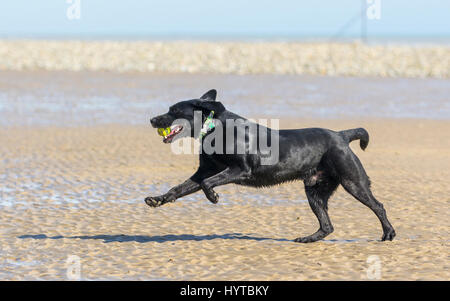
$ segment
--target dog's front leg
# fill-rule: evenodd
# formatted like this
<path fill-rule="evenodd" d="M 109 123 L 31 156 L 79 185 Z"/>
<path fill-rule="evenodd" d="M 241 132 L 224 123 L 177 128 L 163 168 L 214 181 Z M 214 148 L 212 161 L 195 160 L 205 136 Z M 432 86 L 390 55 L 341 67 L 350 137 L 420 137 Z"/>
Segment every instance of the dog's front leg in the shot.
<path fill-rule="evenodd" d="M 231 183 L 237 180 L 245 178 L 245 174 L 239 169 L 234 169 L 226 168 L 226 169 L 208 178 L 204 179 L 201 183 L 201 187 L 206 196 L 211 202 L 215 204 L 218 202 L 219 196 L 213 189 L 214 187 Z"/>
<path fill-rule="evenodd" d="M 167 203 L 172 202 L 181 197 L 195 192 L 201 189 L 200 185 L 196 182 L 190 178 L 183 183 L 172 188 L 165 194 L 160 196 L 152 197 L 147 197 L 145 200 L 146 204 L 152 207 L 158 207 Z"/>
<path fill-rule="evenodd" d="M 158 207 L 167 203 L 172 202 L 179 198 L 199 191 L 201 187 L 200 183 L 205 179 L 213 175 L 217 172 L 216 168 L 209 166 L 205 165 L 201 165 L 195 173 L 187 180 L 183 183 L 172 188 L 165 194 L 160 196 L 152 197 L 147 197 L 145 200 L 146 204 L 152 207 Z"/>

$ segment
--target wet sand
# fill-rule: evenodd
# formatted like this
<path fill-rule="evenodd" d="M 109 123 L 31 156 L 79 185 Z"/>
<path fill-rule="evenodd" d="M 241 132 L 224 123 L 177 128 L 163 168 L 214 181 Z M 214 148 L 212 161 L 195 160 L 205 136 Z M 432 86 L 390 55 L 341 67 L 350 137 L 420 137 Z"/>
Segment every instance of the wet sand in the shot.
<path fill-rule="evenodd" d="M 157 81 L 157 76 L 151 77 L 151 88 L 144 88 L 145 82 L 131 75 L 137 86 L 132 86 L 125 75 L 92 74 L 97 80 L 83 82 L 79 74 L 53 74 L 1 73 L 0 132 L 0 279 L 7 280 L 67 280 L 68 258 L 80 257 L 81 279 L 90 280 L 336 280 L 365 280 L 372 275 L 371 260 L 378 255 L 381 280 L 449 280 L 450 200 L 450 122 L 446 114 L 438 114 L 440 108 L 447 108 L 444 95 L 449 83 L 418 81 L 423 94 L 403 90 L 408 102 L 398 101 L 399 112 L 409 112 L 406 108 L 427 109 L 437 119 L 411 118 L 380 118 L 377 110 L 367 109 L 379 89 L 367 91 L 350 85 L 347 79 L 304 79 L 313 89 L 299 96 L 300 103 L 332 82 L 336 82 L 334 92 L 324 89 L 321 115 L 295 117 L 283 115 L 290 102 L 281 103 L 279 110 L 265 112 L 280 118 L 281 128 L 323 127 L 339 130 L 363 126 L 371 135 L 368 149 L 363 153 L 355 141 L 351 146 L 362 162 L 371 178 L 374 195 L 383 203 L 398 235 L 393 242 L 379 242 L 383 230 L 374 214 L 340 188 L 329 202 L 329 212 L 335 231 L 323 241 L 311 244 L 294 244 L 293 238 L 312 234 L 319 226 L 307 202 L 302 182 L 295 182 L 264 189 L 258 189 L 229 185 L 216 188 L 221 198 L 217 205 L 211 204 L 200 192 L 159 208 L 150 208 L 142 201 L 146 196 L 164 193 L 172 186 L 181 183 L 195 171 L 197 160 L 196 155 L 174 155 L 147 123 L 149 115 L 164 108 L 174 97 L 200 92 L 201 84 L 193 79 L 184 86 L 181 78 Z M 224 92 L 223 100 L 230 99 L 234 111 L 239 112 L 239 107 L 255 107 L 251 115 L 258 116 L 259 110 L 270 104 L 277 87 L 281 98 L 294 99 L 281 85 L 295 86 L 301 79 L 275 81 L 266 98 L 258 94 L 259 78 L 210 78 L 206 85 L 223 80 L 230 87 L 242 80 L 251 88 L 243 96 L 239 90 Z M 334 106 L 343 105 L 343 90 L 355 92 L 352 113 L 332 119 Z M 352 79 L 376 88 L 377 79 Z M 120 100 L 112 106 L 97 106 L 110 102 L 113 95 L 119 95 Z M 434 99 L 436 104 L 425 108 L 419 105 L 425 99 Z M 389 88 L 395 95 L 396 85 L 404 83 L 400 79 Z M 236 96 L 250 101 L 240 106 Z M 165 90 L 160 106 L 153 105 Z M 29 103 L 44 104 L 27 107 Z"/>
<path fill-rule="evenodd" d="M 449 211 L 450 123 L 445 121 L 404 120 L 284 122 L 287 127 L 321 126 L 336 129 L 365 126 L 372 136 L 367 152 L 360 151 L 356 143 L 351 146 L 359 156 L 372 180 L 374 194 L 383 202 L 398 235 L 394 242 L 380 242 L 381 227 L 374 214 L 340 188 L 330 202 L 329 211 L 336 231 L 324 241 L 312 244 L 296 244 L 291 241 L 296 237 L 311 234 L 319 226 L 306 201 L 302 183 L 298 182 L 259 190 L 232 185 L 216 188 L 221 197 L 219 204 L 213 205 L 199 193 L 160 208 L 150 208 L 142 202 L 145 196 L 158 194 L 188 178 L 195 170 L 196 158 L 192 155 L 173 155 L 151 128 L 135 126 L 103 126 L 64 128 L 49 127 L 34 129 L 20 127 L 0 130 L 2 190 L 0 225 L 1 248 L 0 279 L 67 279 L 67 256 L 76 255 L 81 259 L 81 279 L 255 280 L 367 279 L 368 257 L 374 255 L 379 256 L 381 263 L 381 280 L 449 279 Z"/>

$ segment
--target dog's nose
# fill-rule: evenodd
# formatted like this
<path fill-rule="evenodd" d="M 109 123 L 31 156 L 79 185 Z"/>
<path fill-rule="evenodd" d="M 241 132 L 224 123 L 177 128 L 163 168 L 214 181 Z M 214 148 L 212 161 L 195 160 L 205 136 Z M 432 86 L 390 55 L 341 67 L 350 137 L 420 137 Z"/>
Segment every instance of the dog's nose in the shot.
<path fill-rule="evenodd" d="M 155 126 L 156 120 L 156 118 L 151 118 L 150 121 L 151 125 L 154 126 Z"/>

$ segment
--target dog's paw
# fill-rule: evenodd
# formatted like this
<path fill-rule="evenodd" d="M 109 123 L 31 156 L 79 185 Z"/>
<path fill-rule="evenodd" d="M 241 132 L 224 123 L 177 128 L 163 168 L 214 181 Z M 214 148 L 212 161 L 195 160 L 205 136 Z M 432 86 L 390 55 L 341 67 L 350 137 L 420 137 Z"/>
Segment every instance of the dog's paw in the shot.
<path fill-rule="evenodd" d="M 386 241 L 387 240 L 392 241 L 396 235 L 395 230 L 393 229 L 391 229 L 387 231 L 383 234 L 382 239 L 382 241 Z"/>
<path fill-rule="evenodd" d="M 332 228 L 331 231 L 327 231 L 327 232 L 320 229 L 318 231 L 311 235 L 303 237 L 296 238 L 294 241 L 294 242 L 303 243 L 308 243 L 315 242 L 321 240 L 325 237 L 332 232 Z"/>
<path fill-rule="evenodd" d="M 317 241 L 317 240 L 311 237 L 312 236 L 307 236 L 305 237 L 299 237 L 295 239 L 294 238 L 294 242 L 301 243 L 309 243 Z"/>
<path fill-rule="evenodd" d="M 213 204 L 217 204 L 219 200 L 219 196 L 214 190 L 210 190 L 206 195 L 209 201 L 213 203 Z"/>
<path fill-rule="evenodd" d="M 159 196 L 157 197 L 149 197 L 145 198 L 145 202 L 148 206 L 153 207 L 158 207 L 164 204 L 165 202 L 163 197 Z"/>
<path fill-rule="evenodd" d="M 219 195 L 215 192 L 213 192 L 213 200 L 210 200 L 212 203 L 217 204 L 219 200 Z"/>

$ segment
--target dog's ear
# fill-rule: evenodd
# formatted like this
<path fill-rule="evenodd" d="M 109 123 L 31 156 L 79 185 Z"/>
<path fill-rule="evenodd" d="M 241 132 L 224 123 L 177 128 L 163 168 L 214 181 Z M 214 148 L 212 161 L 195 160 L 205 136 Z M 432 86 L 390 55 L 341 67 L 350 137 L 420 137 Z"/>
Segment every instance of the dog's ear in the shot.
<path fill-rule="evenodd" d="M 222 103 L 217 101 L 213 101 L 197 100 L 198 101 L 194 102 L 194 107 L 195 107 L 202 110 L 205 114 L 206 115 L 208 115 L 210 111 L 215 111 L 216 115 L 217 115 L 225 111 L 225 108 Z"/>
<path fill-rule="evenodd" d="M 204 95 L 200 97 L 201 100 L 208 101 L 214 101 L 216 100 L 217 92 L 215 89 L 211 89 L 213 90 L 210 90 L 204 94 Z"/>

